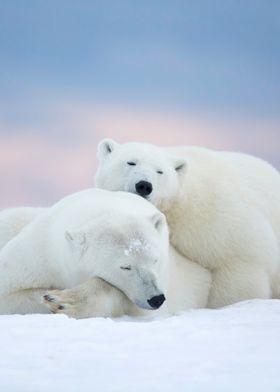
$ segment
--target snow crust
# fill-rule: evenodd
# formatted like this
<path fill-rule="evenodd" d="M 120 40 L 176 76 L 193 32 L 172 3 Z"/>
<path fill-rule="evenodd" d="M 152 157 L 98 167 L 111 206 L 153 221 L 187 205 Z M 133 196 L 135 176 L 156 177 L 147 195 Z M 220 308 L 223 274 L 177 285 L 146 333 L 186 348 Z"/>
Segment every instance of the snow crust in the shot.
<path fill-rule="evenodd" d="M 93 391 L 104 392 L 152 392 L 249 391 L 280 391 L 280 300 L 255 300 L 240 303 L 229 307 L 217 310 L 202 309 L 189 311 L 169 318 L 137 319 L 127 317 L 113 320 L 101 318 L 78 320 L 70 319 L 62 315 L 0 316 L 0 391 L 11 392 Z"/>

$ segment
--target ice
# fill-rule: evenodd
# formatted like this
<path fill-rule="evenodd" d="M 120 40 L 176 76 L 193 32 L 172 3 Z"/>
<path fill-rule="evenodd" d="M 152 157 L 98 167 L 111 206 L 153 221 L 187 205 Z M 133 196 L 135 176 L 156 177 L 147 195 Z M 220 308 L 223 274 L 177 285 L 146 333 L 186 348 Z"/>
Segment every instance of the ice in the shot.
<path fill-rule="evenodd" d="M 40 392 L 65 391 L 152 392 L 247 391 L 280 391 L 280 300 L 253 300 L 218 310 L 192 310 L 169 318 L 139 319 L 127 317 L 113 320 L 100 318 L 79 320 L 70 319 L 62 315 L 0 316 L 0 345 L 1 349 L 0 370 L 0 390 L 4 392 Z"/>

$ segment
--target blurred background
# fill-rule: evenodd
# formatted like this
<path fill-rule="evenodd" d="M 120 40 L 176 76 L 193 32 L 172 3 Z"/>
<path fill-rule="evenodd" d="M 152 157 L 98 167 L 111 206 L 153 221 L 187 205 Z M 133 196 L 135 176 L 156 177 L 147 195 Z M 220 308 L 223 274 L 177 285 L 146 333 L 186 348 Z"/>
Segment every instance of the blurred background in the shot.
<path fill-rule="evenodd" d="M 97 144 L 103 137 L 110 137 L 122 142 L 133 140 L 151 142 L 161 145 L 194 144 L 219 149 L 243 151 L 262 157 L 280 169 L 280 85 L 279 81 L 280 59 L 280 2 L 276 0 L 143 0 L 139 1 L 49 0 L 0 0 L 0 208 L 19 205 L 50 205 L 65 195 L 92 185 L 97 162 L 95 157 Z"/>

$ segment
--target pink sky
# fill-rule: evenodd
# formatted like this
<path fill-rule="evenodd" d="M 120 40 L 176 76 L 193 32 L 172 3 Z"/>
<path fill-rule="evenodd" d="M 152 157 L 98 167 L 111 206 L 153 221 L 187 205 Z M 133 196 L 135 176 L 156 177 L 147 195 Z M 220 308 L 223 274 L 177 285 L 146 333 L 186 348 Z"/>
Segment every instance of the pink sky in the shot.
<path fill-rule="evenodd" d="M 12 126 L 6 123 L 0 124 L 0 173 L 1 185 L 0 208 L 21 205 L 50 205 L 65 195 L 93 185 L 93 178 L 97 163 L 95 157 L 97 144 L 102 138 L 107 137 L 113 138 L 120 142 L 130 141 L 134 140 L 154 143 L 162 145 L 180 145 L 184 144 L 199 145 L 217 149 L 236 150 L 250 153 L 263 157 L 279 167 L 280 163 L 279 155 L 280 149 L 278 140 L 279 130 L 279 123 L 251 119 L 235 120 L 228 118 L 200 118 L 196 115 L 190 115 L 158 110 L 158 111 L 120 106 L 107 106 L 91 103 L 67 102 L 50 107 L 51 123 L 42 121 L 34 126 Z"/>

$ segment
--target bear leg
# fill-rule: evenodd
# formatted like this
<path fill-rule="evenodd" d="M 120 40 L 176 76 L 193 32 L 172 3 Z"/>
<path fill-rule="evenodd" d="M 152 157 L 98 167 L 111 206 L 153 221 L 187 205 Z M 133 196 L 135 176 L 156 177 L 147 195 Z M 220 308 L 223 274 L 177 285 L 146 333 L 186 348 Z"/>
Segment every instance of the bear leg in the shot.
<path fill-rule="evenodd" d="M 43 301 L 47 308 L 53 313 L 60 313 L 68 315 L 70 317 L 78 319 L 92 317 L 118 317 L 128 313 L 131 305 L 129 300 L 123 293 L 100 278 L 93 278 L 73 288 L 61 290 L 50 290 L 44 293 L 43 297 Z"/>
<path fill-rule="evenodd" d="M 269 275 L 265 269 L 258 265 L 253 264 L 247 264 L 239 262 L 232 265 L 223 266 L 212 272 L 212 285 L 209 296 L 208 303 L 208 308 L 217 308 L 245 300 L 254 299 L 267 299 L 271 298 L 272 294 L 270 279 Z"/>

